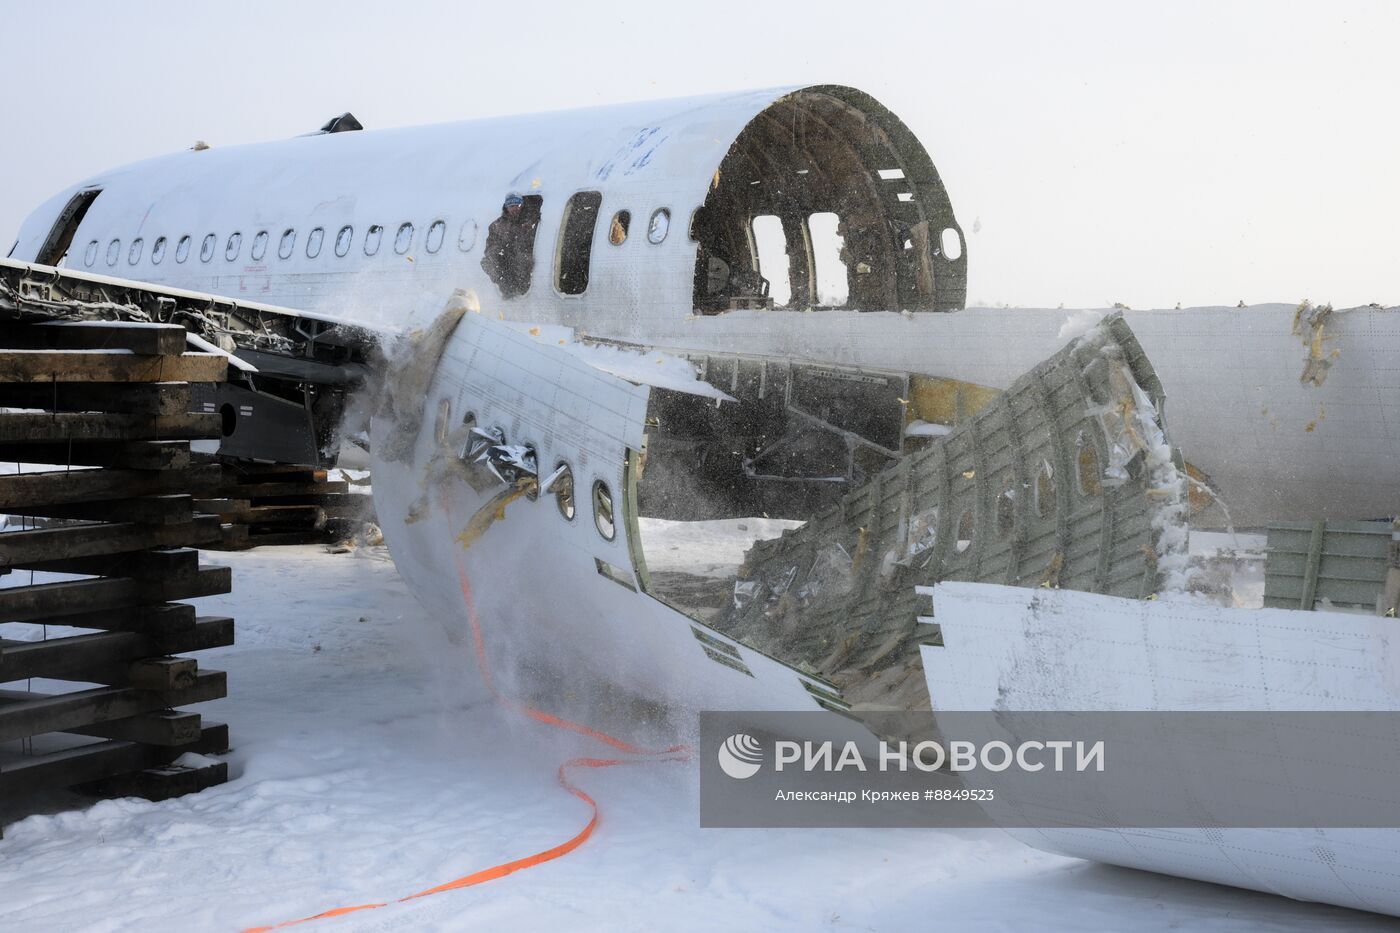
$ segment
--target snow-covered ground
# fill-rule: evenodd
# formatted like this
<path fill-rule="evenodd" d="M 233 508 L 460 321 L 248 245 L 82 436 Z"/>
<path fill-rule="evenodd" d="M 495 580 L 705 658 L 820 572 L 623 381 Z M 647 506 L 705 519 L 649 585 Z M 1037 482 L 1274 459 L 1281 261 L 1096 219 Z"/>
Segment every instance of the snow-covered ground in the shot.
<path fill-rule="evenodd" d="M 556 767 L 569 756 L 608 754 L 607 747 L 503 712 L 482 688 L 467 646 L 452 644 L 406 590 L 382 547 L 333 556 L 310 546 L 216 556 L 235 567 L 235 594 L 200 601 L 202 614 L 229 613 L 238 619 L 238 645 L 200 654 L 202 665 L 229 671 L 231 698 L 200 707 L 206 718 L 232 724 L 231 782 L 198 795 L 157 804 L 134 800 L 106 801 L 19 818 L 0 841 L 0 931 L 236 930 L 298 918 L 342 906 L 390 900 L 563 842 L 584 826 L 589 810 L 555 782 Z M 1026 848 L 998 831 L 700 830 L 694 763 L 652 763 L 575 773 L 574 780 L 598 801 L 602 822 L 591 840 L 568 856 L 485 884 L 304 926 L 313 930 L 1077 930 L 1392 930 L 1393 919 L 1057 857 Z M 571 684 L 557 700 L 589 685 Z"/>

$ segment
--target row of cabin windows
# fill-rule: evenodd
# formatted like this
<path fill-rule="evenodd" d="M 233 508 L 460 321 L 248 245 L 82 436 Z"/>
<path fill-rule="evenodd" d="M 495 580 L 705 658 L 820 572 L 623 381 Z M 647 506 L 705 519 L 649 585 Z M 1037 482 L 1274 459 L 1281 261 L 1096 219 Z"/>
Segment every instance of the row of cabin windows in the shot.
<path fill-rule="evenodd" d="M 587 190 L 573 195 L 566 206 L 561 225 L 560 246 L 555 265 L 555 286 L 562 294 L 581 295 L 587 288 L 593 240 L 602 194 Z M 664 207 L 653 210 L 648 223 L 647 240 L 656 246 L 664 241 L 669 231 L 670 210 Z M 625 209 L 615 212 L 609 224 L 608 242 L 620 247 L 628 237 L 632 213 Z M 423 244 L 428 254 L 439 252 L 446 234 L 446 222 L 440 219 L 430 224 Z M 415 232 L 414 224 L 405 221 L 398 227 L 393 243 L 396 254 L 404 255 L 411 249 Z M 338 258 L 349 254 L 355 237 L 353 224 L 341 226 L 334 239 L 334 253 Z M 375 224 L 367 228 L 362 245 L 365 256 L 376 256 L 383 240 L 384 226 Z M 308 233 L 304 246 L 306 258 L 318 258 L 323 245 L 326 228 L 317 226 Z M 478 228 L 474 219 L 465 221 L 458 235 L 458 249 L 468 253 L 476 243 Z M 278 241 L 277 256 L 283 260 L 290 259 L 296 248 L 297 229 L 286 228 Z M 248 257 L 254 262 L 262 262 L 270 242 L 269 231 L 263 230 L 254 235 Z M 211 233 L 203 237 L 198 252 L 199 261 L 209 263 L 218 251 L 218 235 Z M 242 251 L 242 232 L 233 232 L 224 243 L 224 260 L 235 262 Z M 132 239 L 127 252 L 127 264 L 135 266 L 143 259 L 145 243 L 143 238 Z M 113 238 L 108 244 L 105 256 L 107 266 L 116 267 L 123 252 L 121 238 Z M 150 263 L 160 265 L 165 257 L 169 241 L 163 236 L 156 238 L 150 253 Z M 175 262 L 186 263 L 192 248 L 192 236 L 184 235 L 175 246 Z M 100 243 L 95 238 L 86 247 L 84 262 L 88 268 L 96 264 Z"/>
<path fill-rule="evenodd" d="M 446 221 L 436 220 L 429 226 L 423 245 L 428 253 L 438 253 L 445 239 Z M 393 243 L 395 252 L 403 256 L 412 248 L 415 232 L 414 224 L 405 221 L 398 227 Z M 269 231 L 261 230 L 253 237 L 248 258 L 255 262 L 263 261 L 271 241 Z M 370 225 L 363 241 L 364 255 L 373 256 L 380 250 L 384 229 L 382 225 Z M 315 227 L 307 235 L 304 248 L 306 256 L 313 259 L 320 255 L 325 236 L 325 227 Z M 295 228 L 287 228 L 278 240 L 277 257 L 283 260 L 290 259 L 296 248 L 297 232 Z M 354 238 L 354 225 L 345 225 L 336 233 L 334 252 L 339 257 L 347 256 Z M 469 220 L 462 225 L 457 244 L 461 251 L 468 252 L 474 247 L 477 236 L 477 222 Z M 210 232 L 200 242 L 198 257 L 201 262 L 210 263 L 218 249 L 218 236 Z M 225 240 L 223 252 L 227 261 L 236 261 L 241 253 L 243 238 L 242 232 L 234 232 Z M 191 254 L 193 238 L 186 234 L 176 243 L 174 259 L 178 263 L 185 263 Z M 168 245 L 168 237 L 162 236 L 155 240 L 150 253 L 150 263 L 158 266 L 164 260 Z M 127 263 L 134 266 L 143 259 L 145 240 L 139 237 L 131 241 L 127 253 Z M 109 268 L 118 265 L 122 252 L 122 241 L 114 237 L 106 248 L 105 259 Z M 86 247 L 84 262 L 89 268 L 96 263 L 100 242 L 92 239 Z"/>

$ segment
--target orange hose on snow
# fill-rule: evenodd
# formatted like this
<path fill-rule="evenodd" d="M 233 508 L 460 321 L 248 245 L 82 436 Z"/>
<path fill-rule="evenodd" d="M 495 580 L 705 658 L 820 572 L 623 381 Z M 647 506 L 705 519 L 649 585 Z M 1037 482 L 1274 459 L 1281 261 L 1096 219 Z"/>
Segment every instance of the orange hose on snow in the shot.
<path fill-rule="evenodd" d="M 528 706 L 503 695 L 495 686 L 487 660 L 484 639 L 476 612 L 470 584 L 460 559 L 456 559 L 456 567 L 467 616 L 472 632 L 476 657 L 483 680 L 495 699 L 502 705 L 539 722 L 593 738 L 621 751 L 638 757 L 630 759 L 574 758 L 561 764 L 556 774 L 560 785 L 587 804 L 591 811 L 590 819 L 583 829 L 561 844 L 515 860 L 495 865 L 390 902 L 365 904 L 331 909 L 315 915 L 268 926 L 249 928 L 241 933 L 263 933 L 316 920 L 333 918 L 360 911 L 376 909 L 499 879 L 515 872 L 563 857 L 576 849 L 589 839 L 599 823 L 600 813 L 596 800 L 568 780 L 567 771 L 574 767 L 600 768 L 654 761 L 683 761 L 688 759 L 688 746 L 675 745 L 659 750 L 644 749 L 595 729 Z"/>

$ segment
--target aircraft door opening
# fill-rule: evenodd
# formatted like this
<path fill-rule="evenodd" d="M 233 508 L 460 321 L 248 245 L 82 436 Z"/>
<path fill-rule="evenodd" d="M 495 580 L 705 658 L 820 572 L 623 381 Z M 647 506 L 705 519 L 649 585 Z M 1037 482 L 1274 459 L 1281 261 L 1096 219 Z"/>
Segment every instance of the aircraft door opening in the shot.
<path fill-rule="evenodd" d="M 99 187 L 81 191 L 74 195 L 60 212 L 49 234 L 34 260 L 37 264 L 57 266 L 67 254 L 77 229 L 91 205 L 102 191 Z"/>

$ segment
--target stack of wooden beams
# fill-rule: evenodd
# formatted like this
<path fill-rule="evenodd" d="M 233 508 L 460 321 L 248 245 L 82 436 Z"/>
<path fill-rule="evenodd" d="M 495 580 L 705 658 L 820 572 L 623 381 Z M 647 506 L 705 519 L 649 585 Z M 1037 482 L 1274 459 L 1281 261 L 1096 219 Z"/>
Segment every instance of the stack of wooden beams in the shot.
<path fill-rule="evenodd" d="M 99 793 L 165 798 L 226 781 L 227 765 L 202 756 L 228 748 L 228 728 L 177 708 L 225 696 L 226 676 L 178 655 L 233 643 L 233 620 L 198 616 L 187 599 L 230 592 L 229 568 L 200 566 L 198 548 L 221 540 L 219 517 L 200 514 L 195 504 L 222 483 L 222 466 L 191 461 L 190 441 L 221 437 L 220 415 L 190 412 L 190 383 L 223 381 L 227 372 L 225 356 L 185 352 L 186 332 L 179 326 L 116 323 L 0 324 L 0 581 L 0 799 L 10 803 L 30 792 L 78 786 Z"/>

